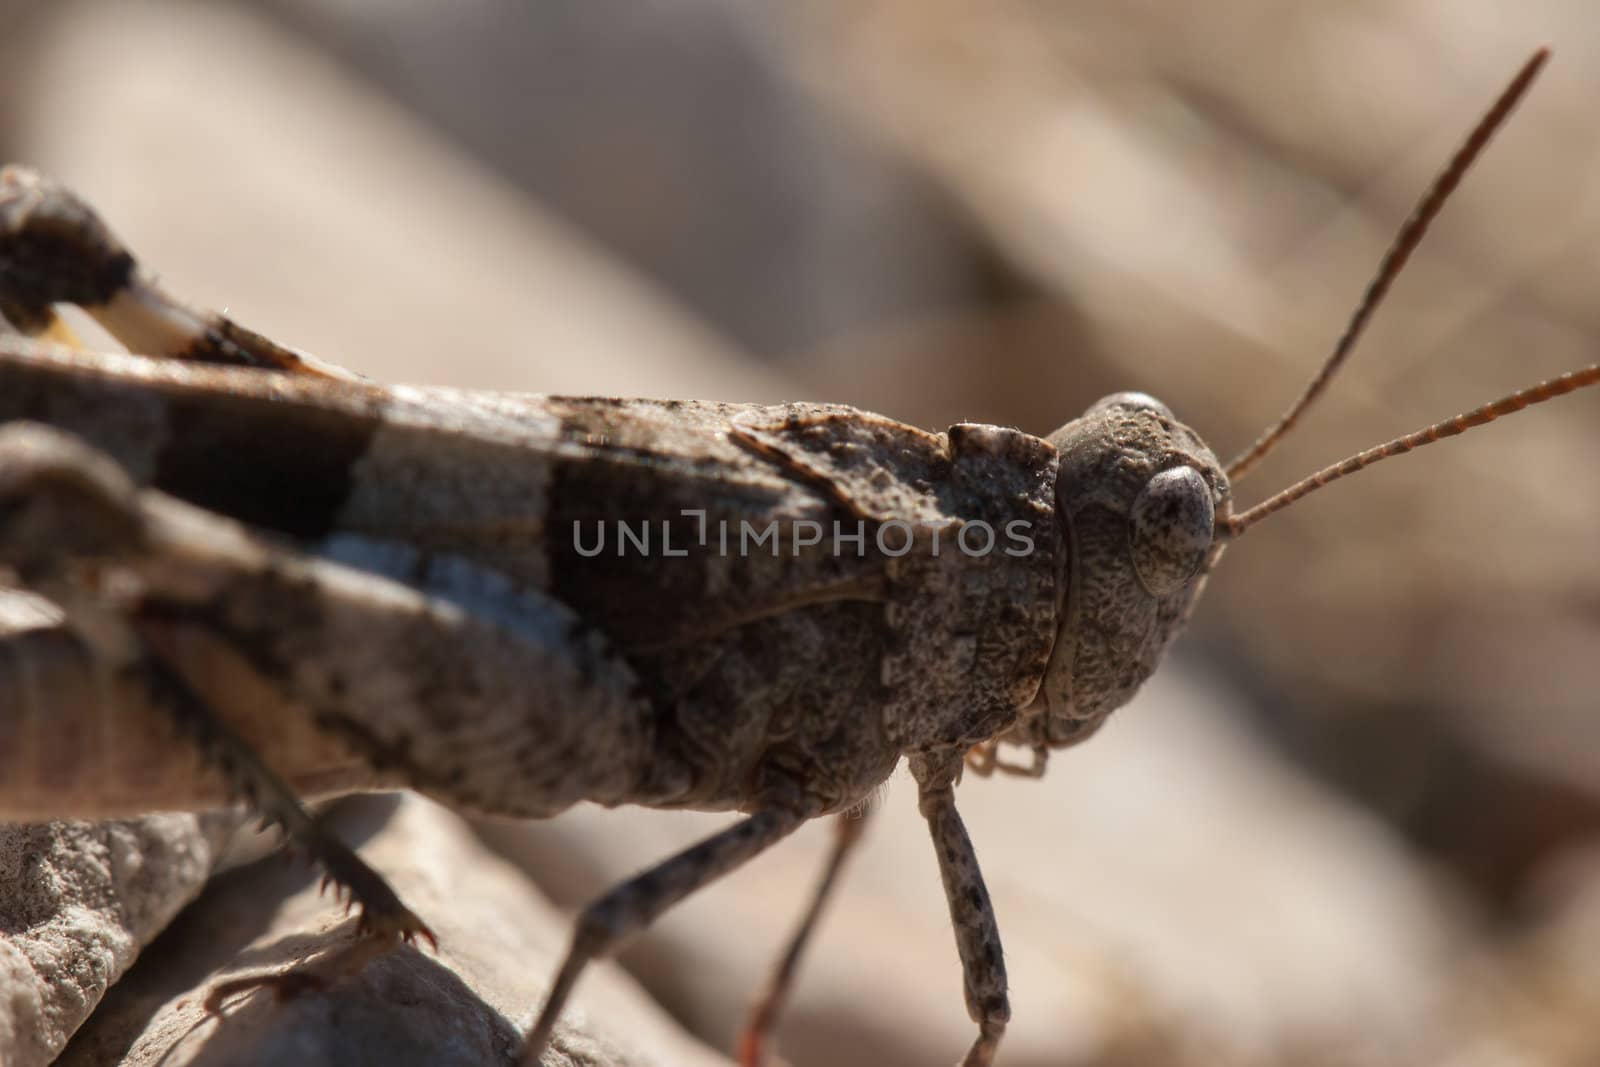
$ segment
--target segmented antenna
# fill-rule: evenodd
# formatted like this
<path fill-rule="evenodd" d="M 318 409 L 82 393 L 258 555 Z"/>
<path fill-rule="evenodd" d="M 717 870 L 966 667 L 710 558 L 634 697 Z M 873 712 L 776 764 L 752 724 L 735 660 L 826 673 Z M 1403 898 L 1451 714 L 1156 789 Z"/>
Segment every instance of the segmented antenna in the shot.
<path fill-rule="evenodd" d="M 1274 447 L 1319 396 L 1348 357 L 1383 298 L 1462 177 L 1532 83 L 1549 56 L 1549 48 L 1540 48 L 1530 57 L 1474 129 L 1413 210 L 1388 250 L 1329 358 L 1298 399 L 1277 422 L 1227 465 L 1226 473 L 1231 483 L 1235 483 Z"/>
<path fill-rule="evenodd" d="M 1600 382 L 1600 363 L 1561 376 L 1517 392 L 1452 418 L 1387 442 L 1325 468 L 1239 514 L 1220 520 L 1218 525 L 1231 537 L 1236 537 L 1250 526 L 1331 482 L 1381 461 L 1449 437 L 1456 436 L 1501 417 Z"/>

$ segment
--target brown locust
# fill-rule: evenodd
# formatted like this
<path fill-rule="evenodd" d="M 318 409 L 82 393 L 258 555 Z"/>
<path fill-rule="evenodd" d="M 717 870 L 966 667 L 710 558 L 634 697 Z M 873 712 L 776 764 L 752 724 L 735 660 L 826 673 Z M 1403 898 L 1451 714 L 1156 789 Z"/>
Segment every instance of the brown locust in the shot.
<path fill-rule="evenodd" d="M 809 819 L 857 810 L 905 758 L 934 842 L 977 1034 L 964 1064 L 991 1063 L 1010 1017 L 999 929 L 953 792 L 964 770 L 1040 776 L 1052 751 L 1084 741 L 1153 673 L 1225 548 L 1260 519 L 1343 474 L 1599 380 L 1600 366 L 1577 371 L 1350 458 L 1247 510 L 1235 510 L 1231 488 L 1323 390 L 1446 196 L 1543 64 L 1541 51 L 1520 72 L 1407 222 L 1326 366 L 1278 424 L 1227 466 L 1158 400 L 1133 392 L 1110 396 L 1048 437 L 964 422 L 937 434 L 850 408 L 532 396 L 377 386 L 167 295 L 81 200 L 22 167 L 0 174 L 0 312 L 13 330 L 0 339 L 0 578 L 50 603 L 60 623 L 5 637 L 0 680 L 0 817 L 17 821 L 221 805 L 238 793 L 316 858 L 378 936 L 432 937 L 382 879 L 302 808 L 298 797 L 363 789 L 412 788 L 463 811 L 537 819 L 582 801 L 745 813 L 742 820 L 608 892 L 586 909 L 521 1056 L 536 1063 L 580 973 L 679 900 L 777 843 Z M 745 1063 L 759 1062 L 800 951 L 856 833 L 845 820 L 826 874 L 740 1045 Z M 136 355 L 97 354 L 37 339 L 59 329 L 56 304 L 80 306 Z M 191 744 L 152 742 L 174 726 Z"/>

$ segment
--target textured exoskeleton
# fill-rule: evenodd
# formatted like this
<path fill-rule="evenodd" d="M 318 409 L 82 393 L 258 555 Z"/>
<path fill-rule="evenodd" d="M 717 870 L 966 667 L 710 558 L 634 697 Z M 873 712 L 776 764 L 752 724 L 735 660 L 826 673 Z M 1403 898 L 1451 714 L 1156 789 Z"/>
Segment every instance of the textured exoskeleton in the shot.
<path fill-rule="evenodd" d="M 936 847 L 978 1035 L 964 1063 L 989 1064 L 1010 1018 L 998 929 L 952 790 L 964 769 L 1041 774 L 1050 751 L 1085 739 L 1150 676 L 1227 543 L 1255 521 L 1342 474 L 1600 379 L 1600 367 L 1575 372 L 1352 458 L 1237 516 L 1229 488 L 1317 396 L 1449 189 L 1544 61 L 1541 52 L 1519 74 L 1409 222 L 1324 371 L 1279 425 L 1225 470 L 1199 438 L 1150 396 L 1117 393 L 1046 439 L 1005 427 L 961 423 L 935 434 L 850 408 L 523 396 L 375 385 L 301 355 L 163 293 L 78 199 L 26 169 L 0 172 L 0 315 L 25 333 L 54 329 L 52 304 L 79 304 L 138 355 L 98 355 L 0 333 L 0 576 L 45 603 L 38 627 L 0 633 L 0 818 L 49 818 L 210 806 L 240 792 L 319 859 L 380 934 L 430 936 L 385 883 L 299 807 L 299 794 L 406 786 L 475 813 L 545 817 L 580 801 L 743 812 L 746 818 L 608 893 L 587 909 L 522 1056 L 536 1062 L 582 968 L 689 893 L 757 854 L 811 818 L 858 809 L 906 758 Z M 740 1049 L 753 1064 L 819 908 L 856 833 L 845 822 L 826 874 Z M 176 725 L 194 745 L 131 748 L 155 724 Z"/>
<path fill-rule="evenodd" d="M 0 816 L 108 815 L 219 802 L 232 783 L 200 772 L 190 749 L 127 766 L 119 738 L 166 714 L 203 739 L 218 725 L 294 793 L 405 785 L 467 811 L 546 816 L 580 801 L 749 812 L 750 818 L 701 851 L 668 863 L 675 891 L 628 889 L 585 923 L 590 955 L 661 906 L 813 817 L 860 807 L 903 758 L 911 756 L 957 915 L 972 1007 L 984 1030 L 975 1062 L 988 1058 L 1007 1016 L 997 932 L 949 790 L 971 752 L 984 770 L 1001 742 L 1041 753 L 1082 738 L 1137 690 L 1188 613 L 1227 502 L 1227 481 L 1211 452 L 1158 402 L 1135 393 L 1110 398 L 1047 440 L 1007 428 L 962 423 L 939 435 L 854 409 L 520 396 L 378 386 L 331 371 L 162 295 L 78 200 L 28 171 L 8 170 L 0 196 L 6 308 L 21 325 L 44 321 L 51 302 L 80 303 L 129 344 L 161 347 L 154 357 L 102 355 L 6 340 L 0 359 L 0 559 L 62 610 L 62 626 L 13 637 L 0 754 Z M 275 788 L 256 781 L 244 787 L 271 811 Z M 87 696 L 85 677 L 110 679 Z"/>

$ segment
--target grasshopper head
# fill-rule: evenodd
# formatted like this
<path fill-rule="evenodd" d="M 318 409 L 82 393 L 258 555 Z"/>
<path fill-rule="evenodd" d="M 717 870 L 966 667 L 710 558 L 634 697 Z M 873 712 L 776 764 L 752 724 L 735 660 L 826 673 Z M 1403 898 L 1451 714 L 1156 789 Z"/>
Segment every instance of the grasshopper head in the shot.
<path fill-rule="evenodd" d="M 1326 362 L 1289 409 L 1246 450 L 1223 468 L 1195 433 L 1175 420 L 1165 406 L 1145 394 L 1120 392 L 1104 399 L 1049 438 L 1060 454 L 1056 488 L 1057 515 L 1068 550 L 1062 554 L 1057 588 L 1061 591 L 1058 633 L 1037 698 L 998 741 L 1033 748 L 1036 762 L 1022 773 L 1040 773 L 1049 749 L 1082 741 L 1137 691 L 1188 617 L 1205 578 L 1228 544 L 1261 520 L 1344 476 L 1600 381 L 1600 365 L 1580 369 L 1524 389 L 1332 464 L 1241 512 L 1231 510 L 1231 488 L 1295 426 L 1349 356 L 1372 315 L 1450 193 L 1548 59 L 1548 49 L 1538 49 L 1481 119 L 1401 228 Z"/>
<path fill-rule="evenodd" d="M 1218 516 L 1227 516 L 1230 489 L 1227 477 L 1211 450 L 1160 402 L 1142 393 L 1117 393 L 1102 400 L 1049 438 L 1061 454 L 1056 484 L 1056 513 L 1067 549 L 1061 564 L 1059 629 L 1030 726 L 1038 742 L 1054 748 L 1088 737 L 1110 712 L 1128 701 L 1154 670 L 1166 648 L 1187 619 L 1207 573 L 1221 555 L 1223 543 L 1215 538 Z"/>

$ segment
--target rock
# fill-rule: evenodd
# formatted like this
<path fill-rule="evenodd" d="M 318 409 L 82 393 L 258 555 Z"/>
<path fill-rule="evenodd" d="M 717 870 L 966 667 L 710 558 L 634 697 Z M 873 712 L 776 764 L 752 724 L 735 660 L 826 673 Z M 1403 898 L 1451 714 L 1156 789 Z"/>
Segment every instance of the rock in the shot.
<path fill-rule="evenodd" d="M 361 1063 L 430 1067 L 508 1063 L 569 939 L 568 923 L 518 872 L 486 850 L 459 819 L 431 803 L 410 795 L 351 799 L 331 811 L 330 822 L 436 931 L 439 949 L 400 947 L 323 989 L 278 1002 L 270 990 L 258 989 L 226 1001 L 221 1018 L 207 1016 L 203 1006 L 208 990 L 220 980 L 281 971 L 322 953 L 362 952 L 352 927 L 305 863 L 279 855 L 222 876 L 143 957 L 73 1040 L 59 1062 L 67 1067 L 293 1064 L 297 1067 L 333 1067 Z M 585 974 L 546 1062 L 549 1067 L 716 1067 L 727 1063 L 686 1036 L 615 965 L 601 964 Z"/>
<path fill-rule="evenodd" d="M 66 822 L 25 826 L 0 826 L 0 1062 L 10 1067 L 36 1067 L 50 1062 L 140 951 L 204 885 L 235 820 L 231 816 L 157 815 L 139 819 L 104 823 Z"/>

